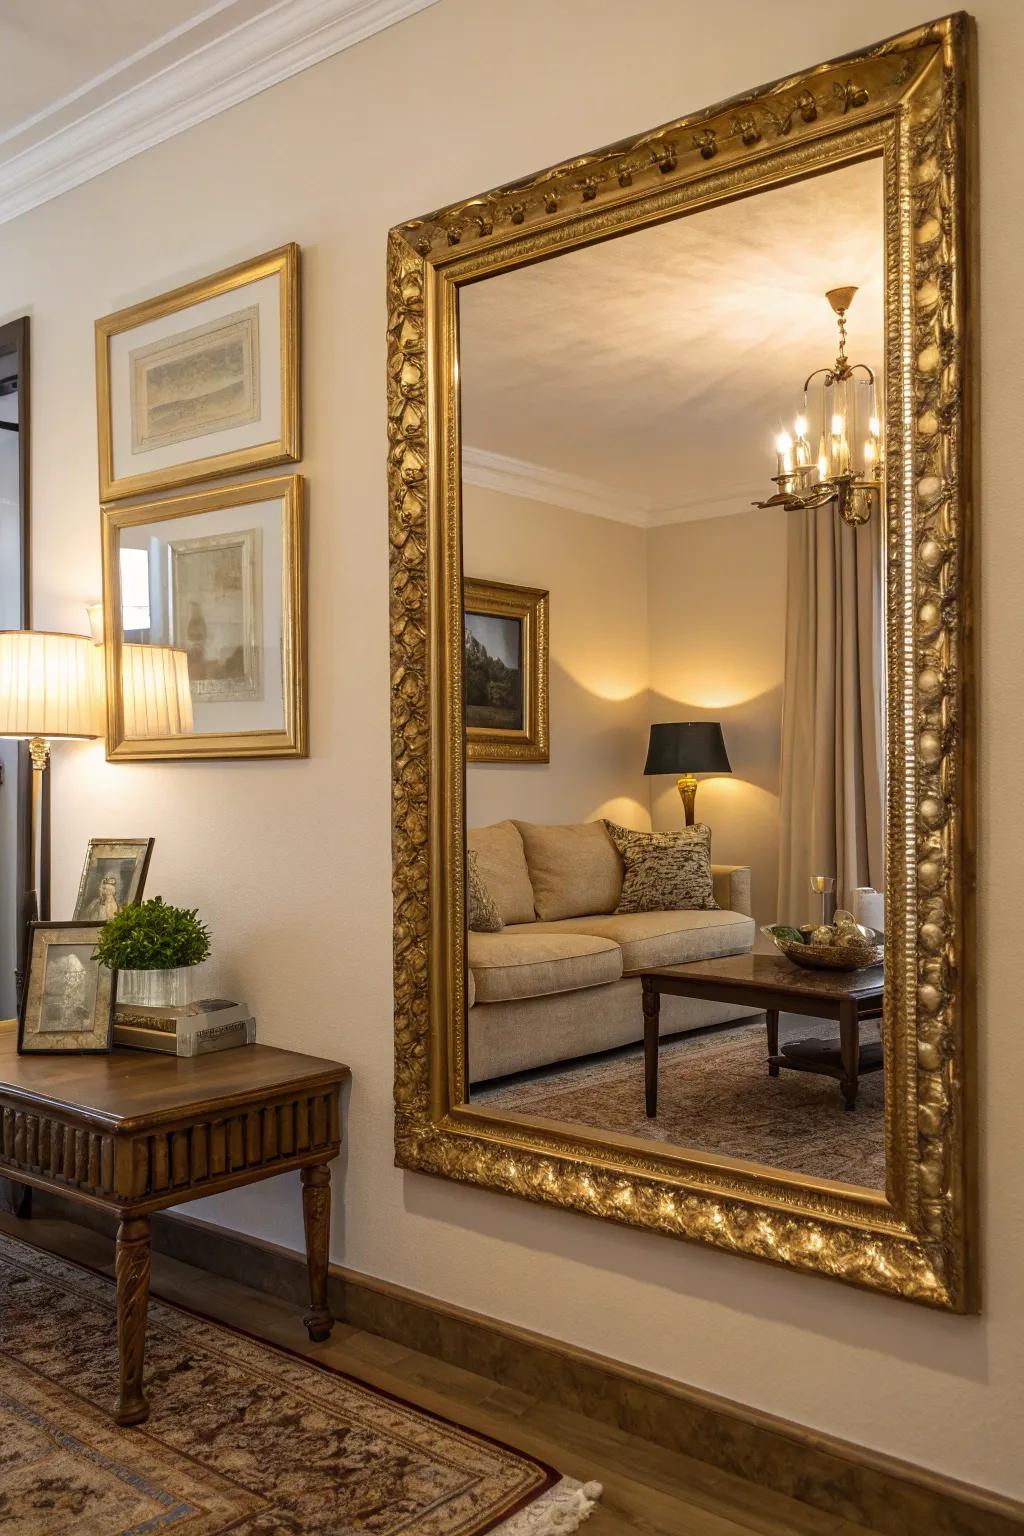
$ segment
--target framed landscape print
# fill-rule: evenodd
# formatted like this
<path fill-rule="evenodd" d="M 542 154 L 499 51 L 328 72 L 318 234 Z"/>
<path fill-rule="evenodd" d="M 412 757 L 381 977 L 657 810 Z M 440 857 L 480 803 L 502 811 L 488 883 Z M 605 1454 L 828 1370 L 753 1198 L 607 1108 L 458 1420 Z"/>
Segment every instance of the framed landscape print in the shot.
<path fill-rule="evenodd" d="M 233 485 L 131 506 L 103 508 L 104 625 L 107 696 L 107 755 L 110 760 L 307 755 L 305 572 L 305 529 L 302 478 L 295 475 Z"/>
<path fill-rule="evenodd" d="M 472 762 L 548 762 L 548 593 L 543 590 L 466 578 L 463 585 L 465 722 L 468 760 Z"/>
<path fill-rule="evenodd" d="M 116 915 L 124 906 L 141 900 L 155 839 L 116 839 L 94 838 L 89 841 L 74 913 L 74 920 L 105 922 Z"/>
<path fill-rule="evenodd" d="M 115 973 L 100 965 L 96 957 L 96 945 L 102 922 L 36 922 L 31 925 L 25 983 L 20 1013 L 17 1047 L 19 1054 L 96 1053 L 111 1050 L 115 988 Z"/>
<path fill-rule="evenodd" d="M 299 247 L 290 245 L 96 321 L 100 499 L 108 501 L 299 459 L 300 453 L 300 347 Z"/>

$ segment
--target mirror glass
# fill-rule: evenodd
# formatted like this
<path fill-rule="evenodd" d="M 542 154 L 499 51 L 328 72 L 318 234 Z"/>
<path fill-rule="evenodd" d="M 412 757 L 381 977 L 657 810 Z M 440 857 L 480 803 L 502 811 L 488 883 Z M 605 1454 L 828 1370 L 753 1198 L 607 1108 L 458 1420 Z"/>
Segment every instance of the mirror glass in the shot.
<path fill-rule="evenodd" d="M 467 284 L 459 292 L 467 771 L 467 1091 L 474 1107 L 715 1159 L 723 1157 L 851 1185 L 885 1188 L 881 973 L 885 841 L 883 307 L 883 162 L 874 157 Z"/>
<path fill-rule="evenodd" d="M 0 629 L 21 629 L 27 626 L 27 595 L 25 589 L 28 531 L 27 487 L 22 482 L 22 465 L 27 450 L 22 441 L 27 430 L 26 389 L 23 345 L 27 335 L 27 320 L 0 328 Z M 21 963 L 21 938 L 26 920 L 27 852 L 30 787 L 26 745 L 12 739 L 0 739 L 0 1019 L 10 1018 L 18 1012 L 16 975 Z"/>
<path fill-rule="evenodd" d="M 192 514 L 132 523 L 117 530 L 117 555 L 121 594 L 122 680 L 126 736 L 134 738 L 282 731 L 285 727 L 285 527 L 282 497 L 215 507 Z"/>

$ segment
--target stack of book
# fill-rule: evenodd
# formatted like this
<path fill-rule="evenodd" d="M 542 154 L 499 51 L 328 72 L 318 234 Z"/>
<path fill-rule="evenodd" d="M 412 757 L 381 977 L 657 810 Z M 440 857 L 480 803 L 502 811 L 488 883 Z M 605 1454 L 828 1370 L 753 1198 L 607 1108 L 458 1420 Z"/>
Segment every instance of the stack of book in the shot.
<path fill-rule="evenodd" d="M 118 1003 L 115 1009 L 113 1035 L 114 1045 L 161 1052 L 187 1057 L 254 1043 L 256 1038 L 255 1020 L 245 1004 L 223 999 L 203 999 L 186 1005 L 163 1007 Z"/>

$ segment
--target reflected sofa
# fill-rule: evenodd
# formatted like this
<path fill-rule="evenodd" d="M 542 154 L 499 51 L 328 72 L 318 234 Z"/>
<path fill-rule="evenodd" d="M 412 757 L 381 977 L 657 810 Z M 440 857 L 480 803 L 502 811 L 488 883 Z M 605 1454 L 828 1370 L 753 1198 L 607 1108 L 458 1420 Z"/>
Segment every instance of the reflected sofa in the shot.
<path fill-rule="evenodd" d="M 637 1042 L 643 1038 L 641 984 L 633 973 L 647 966 L 671 965 L 751 951 L 756 931 L 750 912 L 750 869 L 746 866 L 711 866 L 718 909 L 616 914 L 624 876 L 621 858 L 602 821 L 556 826 L 508 820 L 468 831 L 468 847 L 476 852 L 478 870 L 506 926 L 496 932 L 468 932 L 468 1080 L 475 1083 Z M 750 1009 L 667 996 L 662 999 L 660 1029 L 663 1036 L 750 1016 Z"/>

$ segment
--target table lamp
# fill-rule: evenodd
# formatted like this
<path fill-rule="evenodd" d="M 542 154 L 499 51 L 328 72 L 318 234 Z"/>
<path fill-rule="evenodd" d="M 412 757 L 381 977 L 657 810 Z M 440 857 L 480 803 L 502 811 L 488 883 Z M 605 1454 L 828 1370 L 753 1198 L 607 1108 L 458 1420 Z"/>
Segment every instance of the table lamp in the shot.
<path fill-rule="evenodd" d="M 28 741 L 32 767 L 32 856 L 38 916 L 48 921 L 50 912 L 50 743 L 56 740 L 83 740 L 96 738 L 103 733 L 101 701 L 96 694 L 92 644 L 88 636 L 36 631 L 0 631 L 0 736 Z"/>
<path fill-rule="evenodd" d="M 646 776 L 671 773 L 677 775 L 677 785 L 684 807 L 686 825 L 693 825 L 698 773 L 732 773 L 720 723 L 700 721 L 655 724 L 651 725 L 648 753 L 644 771 Z"/>

